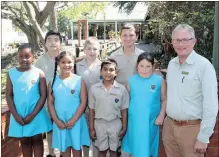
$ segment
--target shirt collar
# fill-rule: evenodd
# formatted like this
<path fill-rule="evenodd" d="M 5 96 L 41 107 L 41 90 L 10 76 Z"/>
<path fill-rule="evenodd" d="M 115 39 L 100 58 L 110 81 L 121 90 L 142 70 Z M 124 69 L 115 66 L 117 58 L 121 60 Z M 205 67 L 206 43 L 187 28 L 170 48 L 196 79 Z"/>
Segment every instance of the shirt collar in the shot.
<path fill-rule="evenodd" d="M 104 83 L 103 85 L 103 80 L 102 80 L 96 85 L 101 88 L 105 88 Z M 115 88 L 119 88 L 120 87 L 118 83 L 114 80 L 113 85 L 112 87 Z"/>
<path fill-rule="evenodd" d="M 120 49 L 120 51 L 118 51 L 118 55 L 124 55 L 125 54 L 124 51 L 124 47 L 123 45 Z M 134 48 L 134 55 L 137 55 L 138 57 L 138 50 L 139 50 L 135 45 Z"/>
<path fill-rule="evenodd" d="M 197 53 L 193 50 L 189 55 L 186 60 L 185 63 L 192 65 L 194 64 L 195 57 L 195 53 Z M 180 64 L 179 59 L 179 58 L 177 55 L 176 62 L 178 64 Z"/>
<path fill-rule="evenodd" d="M 84 66 L 88 66 L 86 58 L 85 57 L 84 59 L 77 64 Z M 97 66 L 101 65 L 101 62 L 97 57 L 96 61 L 95 65 L 96 63 L 96 67 Z"/>

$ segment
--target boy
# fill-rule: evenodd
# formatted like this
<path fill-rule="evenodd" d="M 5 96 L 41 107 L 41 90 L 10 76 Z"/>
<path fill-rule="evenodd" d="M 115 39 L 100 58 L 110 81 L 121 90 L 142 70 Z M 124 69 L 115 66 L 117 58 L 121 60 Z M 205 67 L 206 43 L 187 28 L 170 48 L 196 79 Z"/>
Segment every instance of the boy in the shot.
<path fill-rule="evenodd" d="M 117 150 L 126 131 L 127 125 L 127 110 L 129 103 L 129 96 L 128 92 L 124 86 L 116 82 L 115 79 L 118 70 L 116 61 L 112 59 L 109 59 L 101 63 L 101 75 L 104 80 L 92 86 L 89 92 L 88 104 L 90 109 L 89 120 L 89 126 L 91 139 L 95 141 L 95 145 L 98 147 L 99 151 L 98 157 L 106 157 L 107 150 L 109 149 L 111 157 L 117 157 Z"/>
<path fill-rule="evenodd" d="M 97 38 L 95 37 L 90 37 L 85 41 L 84 48 L 85 58 L 81 61 L 76 64 L 76 74 L 82 76 L 85 82 L 87 89 L 88 92 L 90 88 L 93 84 L 94 84 L 98 83 L 100 80 L 100 73 L 101 61 L 97 58 L 99 54 L 100 45 Z M 93 156 L 93 157 L 97 157 L 98 155 L 98 151 L 94 145 L 93 146 L 91 142 L 91 147 L 93 147 L 93 151 L 91 148 Z M 89 157 L 89 150 L 87 147 L 83 147 L 83 151 L 84 157 Z M 85 112 L 86 114 L 86 118 L 88 121 L 88 114 L 89 110 L 87 107 Z"/>
<path fill-rule="evenodd" d="M 45 37 L 45 41 L 47 50 L 43 55 L 39 57 L 35 64 L 36 67 L 42 70 L 45 74 L 47 84 L 53 77 L 54 71 L 55 57 L 59 54 L 61 46 L 62 40 L 62 38 L 59 32 L 51 31 L 47 32 L 47 33 Z M 48 147 L 49 154 L 45 157 L 55 157 L 55 155 L 51 146 L 52 142 L 52 131 L 46 134 L 47 139 Z M 46 104 L 47 106 L 47 101 Z"/>
<path fill-rule="evenodd" d="M 136 63 L 138 56 L 144 51 L 140 49 L 138 49 L 135 45 L 135 43 L 138 37 L 136 33 L 135 27 L 131 24 L 127 23 L 122 26 L 120 33 L 121 34 L 120 37 L 122 43 L 122 47 L 113 53 L 111 54 L 110 58 L 115 59 L 118 64 L 118 69 L 119 71 L 116 80 L 119 83 L 126 85 L 128 78 L 129 77 L 136 73 Z"/>

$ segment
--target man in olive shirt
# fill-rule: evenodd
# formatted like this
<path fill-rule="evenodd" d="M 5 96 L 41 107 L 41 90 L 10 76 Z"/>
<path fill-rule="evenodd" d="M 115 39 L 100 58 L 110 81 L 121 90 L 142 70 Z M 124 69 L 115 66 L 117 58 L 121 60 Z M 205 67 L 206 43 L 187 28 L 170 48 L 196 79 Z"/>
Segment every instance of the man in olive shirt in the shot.
<path fill-rule="evenodd" d="M 180 24 L 172 31 L 172 41 L 173 47 L 178 55 L 178 56 L 171 60 L 168 66 L 167 75 L 167 108 L 166 110 L 167 116 L 164 121 L 163 132 L 162 138 L 167 157 L 204 157 L 210 137 L 213 133 L 213 130 L 216 122 L 216 118 L 218 111 L 218 106 L 217 83 L 215 70 L 211 63 L 205 58 L 195 52 L 193 48 L 196 43 L 195 33 L 193 28 L 186 24 Z"/>

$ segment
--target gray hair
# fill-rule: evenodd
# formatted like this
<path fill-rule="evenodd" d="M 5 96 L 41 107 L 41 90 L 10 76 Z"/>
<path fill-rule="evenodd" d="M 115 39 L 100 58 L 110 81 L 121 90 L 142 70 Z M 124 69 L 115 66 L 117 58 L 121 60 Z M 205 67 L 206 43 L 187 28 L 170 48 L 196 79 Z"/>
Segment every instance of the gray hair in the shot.
<path fill-rule="evenodd" d="M 195 39 L 195 33 L 194 28 L 187 24 L 180 24 L 176 26 L 172 32 L 172 39 L 173 37 L 174 32 L 175 32 L 181 29 L 185 29 L 189 32 L 193 39 L 194 37 Z"/>

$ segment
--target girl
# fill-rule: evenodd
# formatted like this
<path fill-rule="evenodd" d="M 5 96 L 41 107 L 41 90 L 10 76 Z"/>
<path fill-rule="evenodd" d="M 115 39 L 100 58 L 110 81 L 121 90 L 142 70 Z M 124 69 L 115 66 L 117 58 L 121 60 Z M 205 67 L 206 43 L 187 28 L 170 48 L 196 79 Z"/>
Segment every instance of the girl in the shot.
<path fill-rule="evenodd" d="M 30 44 L 24 44 L 19 47 L 18 52 L 18 56 L 19 66 L 13 68 L 9 70 L 7 80 L 6 93 L 6 97 L 7 103 L 11 113 L 10 121 L 9 130 L 8 136 L 15 137 L 19 138 L 21 143 L 22 151 L 24 157 L 32 157 L 34 152 L 34 157 L 42 157 L 44 152 L 42 133 L 47 132 L 51 130 L 52 126 L 51 122 L 44 107 L 44 105 L 46 98 L 46 82 L 44 74 L 41 70 L 37 68 L 32 65 L 33 61 L 33 55 L 32 50 Z"/>
<path fill-rule="evenodd" d="M 100 73 L 101 61 L 97 58 L 99 54 L 100 45 L 97 38 L 95 37 L 89 37 L 85 42 L 84 47 L 85 59 L 84 59 L 76 64 L 77 74 L 78 75 L 82 76 L 85 82 L 87 88 L 87 92 L 89 91 L 90 87 L 94 84 L 98 83 L 100 80 Z M 91 143 L 91 151 L 94 157 L 97 157 L 98 155 L 98 151 L 96 147 L 95 147 L 93 143 Z M 85 147 L 83 147 L 83 153 L 84 157 L 89 157 L 89 148 Z M 87 106 L 85 113 L 86 118 L 87 120 L 89 110 Z"/>
<path fill-rule="evenodd" d="M 58 148 L 62 153 L 63 157 L 71 157 L 71 148 L 74 157 L 81 157 L 81 146 L 85 145 L 90 146 L 90 140 L 87 123 L 85 117 L 83 113 L 85 109 L 86 105 L 87 99 L 86 87 L 84 82 L 81 77 L 76 75 L 72 73 L 74 62 L 71 53 L 64 51 L 63 50 L 56 58 L 54 75 L 53 80 L 49 82 L 48 89 L 48 103 L 49 111 L 54 122 L 53 127 L 52 148 Z M 60 70 L 60 75 L 56 75 L 57 65 L 59 66 Z"/>
<path fill-rule="evenodd" d="M 159 125 L 162 125 L 165 116 L 166 104 L 166 83 L 161 76 L 154 74 L 153 73 L 154 58 L 150 54 L 146 53 L 139 54 L 137 61 L 137 70 L 138 74 L 131 76 L 128 81 L 127 88 L 130 93 L 130 105 L 128 111 L 128 128 L 122 142 L 122 150 L 130 154 L 135 157 L 158 157 L 159 139 Z"/>

